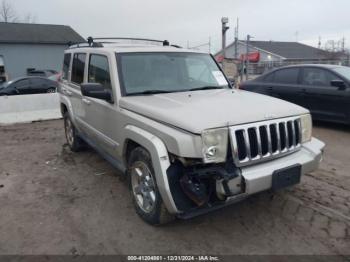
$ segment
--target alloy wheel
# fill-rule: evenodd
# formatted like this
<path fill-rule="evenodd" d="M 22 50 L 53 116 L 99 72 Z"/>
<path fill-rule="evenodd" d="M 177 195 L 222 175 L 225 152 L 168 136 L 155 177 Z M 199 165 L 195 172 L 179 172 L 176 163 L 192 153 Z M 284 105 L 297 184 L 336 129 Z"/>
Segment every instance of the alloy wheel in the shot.
<path fill-rule="evenodd" d="M 155 185 L 153 177 L 148 167 L 144 162 L 138 161 L 133 164 L 131 168 L 131 183 L 132 189 L 136 202 L 143 212 L 147 213 L 152 212 L 155 207 L 156 201 L 156 196 Z"/>

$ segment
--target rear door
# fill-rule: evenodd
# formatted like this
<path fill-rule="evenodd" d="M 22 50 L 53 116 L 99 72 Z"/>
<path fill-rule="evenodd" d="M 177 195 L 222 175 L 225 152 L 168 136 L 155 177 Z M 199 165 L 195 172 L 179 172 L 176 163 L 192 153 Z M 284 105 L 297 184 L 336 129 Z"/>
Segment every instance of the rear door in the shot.
<path fill-rule="evenodd" d="M 274 76 L 272 82 L 266 87 L 273 96 L 305 107 L 305 101 L 303 101 L 302 95 L 301 88 L 299 84 L 300 70 L 298 67 L 292 67 L 290 68 L 286 68 L 277 70 L 274 72 Z"/>
<path fill-rule="evenodd" d="M 87 53 L 74 53 L 72 59 L 72 63 L 70 81 L 63 81 L 62 93 L 68 96 L 71 102 L 73 111 L 76 121 L 77 128 L 84 133 L 88 133 L 88 128 L 86 127 L 86 123 L 84 122 L 85 114 L 84 108 L 82 102 L 82 97 L 80 85 L 82 83 L 85 81 L 85 76 Z"/>
<path fill-rule="evenodd" d="M 349 94 L 349 89 L 341 89 L 337 87 L 331 86 L 331 80 L 344 80 L 329 70 L 327 69 L 312 67 L 305 67 L 303 70 L 301 83 L 304 97 L 312 114 L 315 119 L 336 121 L 343 122 L 347 121 L 347 117 Z"/>

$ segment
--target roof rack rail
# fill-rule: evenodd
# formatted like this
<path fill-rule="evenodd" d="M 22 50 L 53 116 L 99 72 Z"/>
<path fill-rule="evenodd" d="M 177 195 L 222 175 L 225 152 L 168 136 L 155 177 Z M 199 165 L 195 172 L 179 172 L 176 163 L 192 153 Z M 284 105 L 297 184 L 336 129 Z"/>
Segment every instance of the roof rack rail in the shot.
<path fill-rule="evenodd" d="M 164 46 L 171 46 L 177 48 L 181 48 L 180 46 L 176 45 L 170 45 L 169 41 L 167 40 L 158 40 L 143 38 L 138 38 L 118 37 L 100 37 L 98 38 L 88 37 L 86 42 L 80 43 L 76 43 L 72 45 L 70 45 L 70 49 L 74 48 L 91 47 L 101 47 L 105 46 L 102 44 L 108 44 L 119 43 L 117 42 L 113 42 L 114 39 L 115 40 L 125 40 L 138 41 L 147 42 L 160 43 Z M 108 41 L 108 40 L 112 40 L 112 41 Z"/>

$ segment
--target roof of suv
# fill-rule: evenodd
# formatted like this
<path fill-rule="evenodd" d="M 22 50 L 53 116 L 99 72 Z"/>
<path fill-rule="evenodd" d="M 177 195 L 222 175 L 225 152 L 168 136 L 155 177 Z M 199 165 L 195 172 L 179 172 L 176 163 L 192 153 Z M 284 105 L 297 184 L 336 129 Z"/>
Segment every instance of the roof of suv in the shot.
<path fill-rule="evenodd" d="M 65 51 L 68 52 L 77 52 L 77 50 L 80 52 L 90 52 L 93 50 L 103 50 L 111 52 L 121 53 L 128 52 L 183 52 L 200 53 L 207 54 L 207 52 L 202 51 L 198 50 L 188 49 L 175 47 L 173 46 L 151 45 L 143 44 L 135 44 L 115 43 L 108 43 L 101 47 L 88 47 L 90 46 L 82 47 L 74 47 L 67 50 Z"/>

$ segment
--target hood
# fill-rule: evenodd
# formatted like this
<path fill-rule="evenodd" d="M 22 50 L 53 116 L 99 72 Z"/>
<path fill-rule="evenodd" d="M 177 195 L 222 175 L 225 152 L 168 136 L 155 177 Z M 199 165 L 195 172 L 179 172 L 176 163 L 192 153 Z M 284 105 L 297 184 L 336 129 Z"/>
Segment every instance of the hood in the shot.
<path fill-rule="evenodd" d="M 163 94 L 140 96 L 131 96 L 121 98 L 120 103 L 121 107 L 147 117 L 188 131 L 192 133 L 200 134 L 202 130 L 255 122 L 304 114 L 308 113 L 309 111 L 297 105 L 278 99 L 267 96 L 245 91 L 223 89 L 221 90 L 212 90 Z"/>

